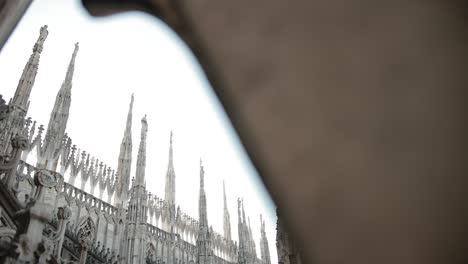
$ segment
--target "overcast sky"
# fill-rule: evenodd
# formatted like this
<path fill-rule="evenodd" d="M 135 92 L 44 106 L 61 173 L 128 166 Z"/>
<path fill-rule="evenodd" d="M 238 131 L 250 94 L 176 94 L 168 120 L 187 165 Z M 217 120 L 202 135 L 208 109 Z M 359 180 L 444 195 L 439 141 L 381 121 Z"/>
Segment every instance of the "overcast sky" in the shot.
<path fill-rule="evenodd" d="M 169 131 L 174 131 L 174 161 L 176 177 L 176 201 L 184 212 L 198 219 L 199 161 L 201 157 L 204 163 L 209 225 L 222 234 L 223 211 L 222 180 L 226 180 L 226 186 L 233 238 L 237 241 L 237 197 L 244 197 L 246 213 L 250 218 L 258 253 L 260 234 L 259 213 L 266 217 L 266 226 L 272 263 L 277 262 L 275 242 L 275 207 L 250 161 L 198 63 L 184 43 L 164 24 L 155 18 L 135 12 L 99 19 L 90 17 L 82 7 L 79 0 L 38 0 L 33 3 L 0 54 L 0 92 L 7 101 L 13 96 L 23 69 L 32 51 L 33 44 L 37 40 L 41 26 L 47 24 L 49 32 L 40 61 L 38 73 L 30 99 L 31 103 L 28 115 L 46 126 L 57 93 L 65 77 L 66 69 L 72 54 L 75 42 L 80 42 L 80 49 L 77 56 L 72 91 L 72 103 L 67 128 L 68 135 L 73 139 L 73 143 L 113 168 L 117 169 L 117 161 L 131 94 L 135 95 L 133 118 L 133 154 L 132 177 L 134 173 L 142 118 L 147 113 L 148 125 L 146 181 L 148 190 L 164 198 L 164 186 L 168 160 Z"/>

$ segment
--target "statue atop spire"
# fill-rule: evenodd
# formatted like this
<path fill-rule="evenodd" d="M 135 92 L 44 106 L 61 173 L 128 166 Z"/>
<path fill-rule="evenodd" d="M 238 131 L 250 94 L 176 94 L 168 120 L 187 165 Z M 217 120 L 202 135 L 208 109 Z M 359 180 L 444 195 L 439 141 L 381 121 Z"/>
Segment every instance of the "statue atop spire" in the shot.
<path fill-rule="evenodd" d="M 48 35 L 47 25 L 40 28 L 40 33 L 38 38 L 34 45 L 32 54 L 30 55 L 29 59 L 24 68 L 14 95 L 8 106 L 9 113 L 7 118 L 5 118 L 0 125 L 0 154 L 5 154 L 10 153 L 12 149 L 11 144 L 11 139 L 15 134 L 20 134 L 23 128 L 25 118 L 27 114 L 29 106 L 29 99 L 35 80 L 38 70 L 40 55 L 43 49 L 43 45 Z"/>
<path fill-rule="evenodd" d="M 33 52 L 30 57 L 24 69 L 13 98 L 11 104 L 18 107 L 24 111 L 24 116 L 26 115 L 27 109 L 29 105 L 29 99 L 32 88 L 37 74 L 40 56 L 41 52 L 42 52 L 44 43 L 47 38 L 48 34 L 47 25 L 45 25 L 40 28 L 40 34 L 33 48 Z"/>
<path fill-rule="evenodd" d="M 207 215 L 207 207 L 206 196 L 204 188 L 204 168 L 202 164 L 202 160 L 200 158 L 200 183 L 199 206 L 199 227 L 197 239 L 197 252 L 198 250 L 197 263 L 200 264 L 212 264 L 213 252 L 211 246 L 211 232 L 208 224 Z"/>
<path fill-rule="evenodd" d="M 36 52 L 41 53 L 43 48 L 43 45 L 48 35 L 48 29 L 47 31 L 48 26 L 46 25 L 45 25 L 40 28 L 40 34 L 37 41 L 36 42 L 33 48 L 33 52 Z"/>
<path fill-rule="evenodd" d="M 137 159 L 136 178 L 134 187 L 140 186 L 144 186 L 145 180 L 146 155 L 146 140 L 148 128 L 147 120 L 146 115 L 142 118 L 141 122 L 142 126 L 141 131 L 141 137 L 140 142 Z"/>
<path fill-rule="evenodd" d="M 200 159 L 200 191 L 202 191 L 202 189 L 204 194 L 204 170 L 202 163 L 202 159 Z"/>

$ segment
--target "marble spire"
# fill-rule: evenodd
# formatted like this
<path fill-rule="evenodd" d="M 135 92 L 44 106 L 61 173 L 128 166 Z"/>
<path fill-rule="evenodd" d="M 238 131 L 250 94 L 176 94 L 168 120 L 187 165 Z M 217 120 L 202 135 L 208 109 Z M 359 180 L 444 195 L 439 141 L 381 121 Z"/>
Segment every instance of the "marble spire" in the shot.
<path fill-rule="evenodd" d="M 223 225 L 224 237 L 228 240 L 230 241 L 231 239 L 231 228 L 230 217 L 228 209 L 227 202 L 225 186 L 225 182 L 223 180 L 223 198 L 224 204 L 223 221 Z"/>
<path fill-rule="evenodd" d="M 200 229 L 205 227 L 208 228 L 207 212 L 206 193 L 205 195 L 204 184 L 204 168 L 202 164 L 202 162 L 200 159 L 200 179 L 199 208 L 199 223 Z"/>
<path fill-rule="evenodd" d="M 40 28 L 40 34 L 33 48 L 33 51 L 25 67 L 21 76 L 14 96 L 10 104 L 20 109 L 24 112 L 24 116 L 27 111 L 29 104 L 29 99 L 32 88 L 33 87 L 38 70 L 39 61 L 41 52 L 42 52 L 44 43 L 48 35 L 47 25 L 45 25 Z"/>
<path fill-rule="evenodd" d="M 260 229 L 261 237 L 260 243 L 261 259 L 262 259 L 264 264 L 271 264 L 271 260 L 269 248 L 268 241 L 266 234 L 265 227 L 265 222 L 263 219 L 261 213 L 260 215 L 260 219 L 261 231 Z"/>
<path fill-rule="evenodd" d="M 211 246 L 211 236 L 207 218 L 207 207 L 206 196 L 204 188 L 204 168 L 200 159 L 200 183 L 199 206 L 199 227 L 197 239 L 197 262 L 195 263 L 202 264 L 213 264 L 213 254 Z"/>
<path fill-rule="evenodd" d="M 0 154 L 8 154 L 12 151 L 11 138 L 17 134 L 21 134 L 29 106 L 29 99 L 35 80 L 38 70 L 40 55 L 43 49 L 43 45 L 48 35 L 47 25 L 40 28 L 40 34 L 33 48 L 33 51 L 29 59 L 24 68 L 16 90 L 14 96 L 10 101 L 8 105 L 9 113 L 7 118 L 0 122 Z"/>
<path fill-rule="evenodd" d="M 175 204 L 175 194 L 176 190 L 175 183 L 175 172 L 173 162 L 173 134 L 171 130 L 170 136 L 169 155 L 168 169 L 167 169 L 165 185 L 165 201 L 166 201 L 171 204 Z"/>
<path fill-rule="evenodd" d="M 240 197 L 237 201 L 238 205 L 238 242 L 238 263 L 241 264 L 246 264 L 247 262 L 246 249 L 247 247 L 245 237 L 245 224 L 243 220 L 242 213 L 241 208 L 242 210 L 242 202 Z"/>
<path fill-rule="evenodd" d="M 119 178 L 117 185 L 116 195 L 114 201 L 114 206 L 118 206 L 121 205 L 125 207 L 128 199 L 128 194 L 130 186 L 130 179 L 132 160 L 132 115 L 134 99 L 134 95 L 132 93 L 131 98 L 125 128 L 124 135 L 121 143 L 119 156 L 118 161 L 117 173 Z"/>
<path fill-rule="evenodd" d="M 79 44 L 76 43 L 71 59 L 68 66 L 65 78 L 60 89 L 57 94 L 53 109 L 51 113 L 47 129 L 44 140 L 43 148 L 38 158 L 38 167 L 54 170 L 56 169 L 58 161 L 58 152 L 61 147 L 69 116 L 69 112 L 71 104 L 71 89 L 76 57 L 79 49 Z"/>

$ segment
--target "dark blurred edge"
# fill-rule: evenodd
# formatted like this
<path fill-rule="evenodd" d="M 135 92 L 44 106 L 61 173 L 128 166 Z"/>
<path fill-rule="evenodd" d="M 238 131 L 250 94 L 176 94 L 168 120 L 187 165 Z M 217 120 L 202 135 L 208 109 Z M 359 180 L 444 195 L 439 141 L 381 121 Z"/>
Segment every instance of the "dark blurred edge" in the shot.
<path fill-rule="evenodd" d="M 30 4 L 31 4 L 32 0 L 13 0 L 15 1 L 7 0 L 0 0 L 0 52 L 4 45 L 21 18 L 26 11 Z"/>

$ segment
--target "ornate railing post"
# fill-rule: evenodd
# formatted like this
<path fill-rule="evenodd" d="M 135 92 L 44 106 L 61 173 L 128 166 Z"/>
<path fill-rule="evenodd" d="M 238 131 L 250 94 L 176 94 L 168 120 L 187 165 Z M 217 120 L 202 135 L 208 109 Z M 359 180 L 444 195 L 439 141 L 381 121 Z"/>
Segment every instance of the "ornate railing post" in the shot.
<path fill-rule="evenodd" d="M 15 194 L 16 192 L 15 188 L 14 188 L 17 181 L 16 179 L 17 171 L 18 164 L 21 156 L 21 152 L 28 148 L 28 143 L 27 138 L 21 135 L 17 135 L 12 138 L 12 151 L 10 155 L 0 156 L 0 175 L 4 173 L 3 181 L 6 186 L 8 190 Z"/>
<path fill-rule="evenodd" d="M 60 260 L 63 243 L 66 229 L 68 223 L 72 214 L 71 209 L 67 206 L 63 207 L 59 207 L 57 213 L 57 221 L 56 222 L 57 226 L 56 230 L 52 230 L 52 226 L 47 226 L 50 227 L 46 235 L 49 241 L 54 245 L 53 252 L 53 256 L 58 260 Z"/>

